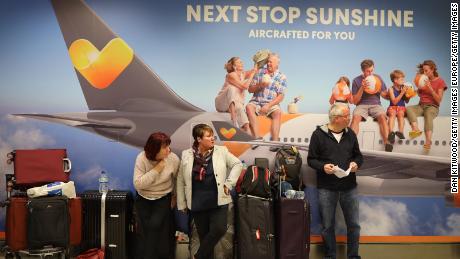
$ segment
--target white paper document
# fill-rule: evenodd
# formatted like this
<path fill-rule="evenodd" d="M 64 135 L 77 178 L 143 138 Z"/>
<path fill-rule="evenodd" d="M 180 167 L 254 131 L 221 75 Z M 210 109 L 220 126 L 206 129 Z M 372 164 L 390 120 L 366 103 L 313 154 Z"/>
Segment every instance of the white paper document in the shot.
<path fill-rule="evenodd" d="M 346 170 L 346 171 L 337 166 L 334 166 L 334 173 L 338 178 L 342 178 L 349 175 L 351 170 L 351 167 Z"/>

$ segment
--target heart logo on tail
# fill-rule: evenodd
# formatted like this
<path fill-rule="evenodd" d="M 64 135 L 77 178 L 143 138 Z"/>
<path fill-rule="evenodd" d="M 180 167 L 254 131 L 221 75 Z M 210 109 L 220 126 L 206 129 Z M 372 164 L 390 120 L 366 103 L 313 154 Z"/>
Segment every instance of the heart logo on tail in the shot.
<path fill-rule="evenodd" d="M 226 128 L 220 128 L 220 132 L 226 139 L 230 139 L 236 134 L 236 130 L 235 128 L 231 128 L 227 130 Z"/>
<path fill-rule="evenodd" d="M 106 46 L 100 51 L 89 41 L 85 39 L 79 39 L 73 42 L 69 48 L 69 54 L 74 66 L 85 79 L 94 87 L 98 89 L 105 89 L 122 73 L 131 62 L 134 56 L 133 51 L 121 38 L 115 38 L 108 42 Z"/>

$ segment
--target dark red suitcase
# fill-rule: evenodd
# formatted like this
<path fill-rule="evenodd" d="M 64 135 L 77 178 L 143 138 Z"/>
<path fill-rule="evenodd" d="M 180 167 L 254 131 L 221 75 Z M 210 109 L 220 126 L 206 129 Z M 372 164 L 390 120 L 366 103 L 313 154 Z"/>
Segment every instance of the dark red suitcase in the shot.
<path fill-rule="evenodd" d="M 275 202 L 277 249 L 277 258 L 282 259 L 302 259 L 309 258 L 310 242 L 310 210 L 308 201 L 299 199 L 293 199 L 281 198 Z"/>
<path fill-rule="evenodd" d="M 71 168 L 70 160 L 67 157 L 66 149 L 37 149 L 33 150 L 16 150 L 8 154 L 8 163 L 14 162 L 14 167 L 15 185 L 19 187 L 33 187 L 42 185 L 57 181 L 68 182 Z"/>
<path fill-rule="evenodd" d="M 73 246 L 77 246 L 81 244 L 82 238 L 82 199 L 79 197 L 75 197 L 77 198 L 69 199 L 69 203 L 70 225 L 70 245 Z"/>
<path fill-rule="evenodd" d="M 26 205 L 28 201 L 28 197 L 11 197 L 8 206 L 7 204 L 6 221 L 6 243 L 10 251 L 14 252 L 28 248 L 27 247 L 27 209 Z"/>

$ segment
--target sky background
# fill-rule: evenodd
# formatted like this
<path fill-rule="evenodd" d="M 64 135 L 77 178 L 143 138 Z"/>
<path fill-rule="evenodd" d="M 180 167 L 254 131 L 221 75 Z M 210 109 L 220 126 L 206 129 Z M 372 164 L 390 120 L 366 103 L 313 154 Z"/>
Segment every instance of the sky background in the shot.
<path fill-rule="evenodd" d="M 134 51 L 150 67 L 177 93 L 191 103 L 208 111 L 214 111 L 214 98 L 224 82 L 224 63 L 232 56 L 240 56 L 248 69 L 252 66 L 251 56 L 258 50 L 268 48 L 281 56 L 280 70 L 288 76 L 288 92 L 282 106 L 285 111 L 287 105 L 295 96 L 303 95 L 304 99 L 299 104 L 299 112 L 326 113 L 331 89 L 340 76 L 345 75 L 351 80 L 361 73 L 359 63 L 366 58 L 374 59 L 376 73 L 381 75 L 387 85 L 391 85 L 389 74 L 394 69 L 402 69 L 406 74 L 406 81 L 413 81 L 417 64 L 426 59 L 435 60 L 441 75 L 449 86 L 449 38 L 449 1 L 288 1 L 289 5 L 300 8 L 303 15 L 292 24 L 250 23 L 245 21 L 245 10 L 249 5 L 287 6 L 286 1 L 231 1 L 229 4 L 242 6 L 239 23 L 199 23 L 186 21 L 186 5 L 193 1 L 143 1 L 99 0 L 86 2 Z M 2 58 L 0 62 L 0 147 L 1 173 L 12 171 L 4 162 L 5 154 L 13 149 L 66 147 L 73 162 L 72 178 L 76 183 L 78 191 L 97 188 L 97 179 L 101 170 L 109 172 L 111 188 L 132 189 L 132 176 L 134 161 L 139 150 L 74 128 L 37 121 L 21 119 L 7 115 L 14 113 L 41 113 L 86 112 L 87 106 L 51 5 L 48 1 L 5 0 L 0 2 L 0 25 Z M 446 208 L 442 197 L 420 198 L 395 197 L 361 197 L 361 210 L 362 234 L 381 235 L 460 235 L 460 209 Z M 307 7 L 409 10 L 414 10 L 414 28 L 359 26 L 311 25 L 304 22 Z M 262 29 L 355 32 L 354 41 L 301 39 L 249 39 L 248 34 L 251 29 Z M 447 117 L 450 106 L 445 94 L 440 114 Z M 212 5 L 229 5 L 224 1 L 206 1 Z M 5 215 L 3 209 L 0 214 L 0 224 Z M 4 187 L 4 177 L 0 177 L 0 185 Z M 4 190 L 0 187 L 0 197 L 4 197 Z M 409 104 L 416 104 L 418 99 L 413 99 Z M 388 106 L 388 101 L 382 101 L 384 107 Z M 317 226 L 312 231 L 319 231 Z"/>

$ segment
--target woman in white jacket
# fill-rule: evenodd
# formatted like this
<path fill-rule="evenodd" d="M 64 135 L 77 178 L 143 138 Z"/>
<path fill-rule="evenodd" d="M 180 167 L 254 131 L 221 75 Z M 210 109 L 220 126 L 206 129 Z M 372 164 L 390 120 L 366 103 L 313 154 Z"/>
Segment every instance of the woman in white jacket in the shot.
<path fill-rule="evenodd" d="M 212 258 L 214 247 L 222 236 L 226 233 L 227 227 L 227 214 L 228 204 L 232 202 L 230 194 L 230 190 L 234 187 L 242 169 L 242 164 L 239 159 L 229 152 L 226 147 L 214 145 L 214 133 L 211 127 L 205 124 L 198 124 L 193 129 L 192 133 L 194 140 L 193 147 L 183 151 L 177 181 L 177 205 L 179 210 L 190 210 L 195 222 L 200 241 L 200 248 L 194 256 L 195 259 L 208 258 Z"/>

